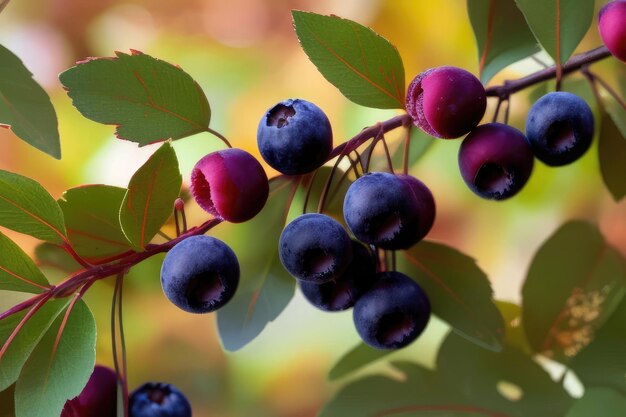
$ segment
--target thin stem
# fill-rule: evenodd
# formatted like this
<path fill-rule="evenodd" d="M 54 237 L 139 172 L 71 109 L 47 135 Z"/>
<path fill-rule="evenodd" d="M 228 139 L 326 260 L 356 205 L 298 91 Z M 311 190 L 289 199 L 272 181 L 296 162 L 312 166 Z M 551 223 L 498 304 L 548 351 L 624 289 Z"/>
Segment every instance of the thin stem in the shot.
<path fill-rule="evenodd" d="M 537 63 L 544 68 L 548 68 L 550 66 L 547 64 L 536 56 L 537 55 L 534 55 L 530 57 L 533 60 Z"/>
<path fill-rule="evenodd" d="M 172 238 L 165 233 L 160 230 L 156 233 L 160 236 L 169 241 L 170 240 L 172 240 Z"/>
<path fill-rule="evenodd" d="M 386 156 L 388 164 L 388 167 L 391 173 L 394 173 L 394 171 L 392 159 L 390 154 L 389 149 L 387 145 L 386 140 L 384 136 L 382 136 L 381 140 L 383 144 L 383 146 Z"/>
<path fill-rule="evenodd" d="M 551 67 L 538 71 L 527 76 L 513 81 L 508 81 L 501 85 L 494 86 L 486 88 L 486 95 L 489 97 L 501 97 L 513 94 L 526 88 L 536 84 L 556 77 L 557 73 L 556 65 Z M 579 70 L 582 66 L 590 64 L 611 56 L 611 54 L 605 46 L 597 48 L 574 56 L 563 65 L 561 67 L 561 75 L 563 76 L 575 71 Z"/>
<path fill-rule="evenodd" d="M 209 127 L 207 127 L 206 130 L 209 134 L 210 133 L 218 138 L 224 142 L 228 148 L 232 148 L 232 146 L 225 136 L 214 130 Z"/>
<path fill-rule="evenodd" d="M 127 359 L 123 320 L 123 282 L 125 273 L 120 273 L 117 278 L 120 282 L 118 293 L 118 318 L 120 339 L 122 354 L 122 360 L 123 378 L 122 382 L 124 406 L 124 417 L 128 417 L 128 394 Z"/>
<path fill-rule="evenodd" d="M 506 102 L 506 106 L 503 123 L 506 124 L 508 124 L 510 108 L 511 104 L 511 100 L 507 100 Z"/>
<path fill-rule="evenodd" d="M 64 242 L 61 246 L 66 252 L 82 266 L 86 268 L 89 268 L 93 266 L 92 264 L 88 262 L 77 253 L 71 245 L 72 244 L 68 241 L 64 241 Z"/>
<path fill-rule="evenodd" d="M 496 107 L 494 111 L 494 115 L 492 121 L 493 123 L 497 122 L 498 117 L 501 106 L 503 101 L 504 101 L 502 97 L 498 97 L 498 99 Z"/>
<path fill-rule="evenodd" d="M 404 175 L 408 175 L 409 156 L 410 152 L 411 130 L 412 132 L 413 125 L 409 125 L 406 130 L 406 135 L 404 144 L 403 165 L 403 173 Z"/>
<path fill-rule="evenodd" d="M 593 73 L 585 66 L 581 71 L 585 72 L 592 77 L 594 81 L 601 85 L 603 89 L 615 99 L 619 103 L 622 108 L 626 109 L 626 101 L 621 97 L 617 91 L 616 91 L 609 85 L 604 80 Z"/>

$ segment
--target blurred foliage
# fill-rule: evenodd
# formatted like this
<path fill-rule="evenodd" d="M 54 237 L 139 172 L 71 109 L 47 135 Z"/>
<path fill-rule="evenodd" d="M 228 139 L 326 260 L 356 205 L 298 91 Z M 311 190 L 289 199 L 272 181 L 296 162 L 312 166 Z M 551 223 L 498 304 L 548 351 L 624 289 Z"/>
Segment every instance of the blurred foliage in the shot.
<path fill-rule="evenodd" d="M 66 190 L 88 182 L 126 187 L 133 174 L 157 148 L 114 139 L 114 128 L 87 120 L 73 107 L 57 76 L 88 56 L 112 56 L 114 52 L 135 49 L 180 66 L 200 84 L 211 104 L 211 126 L 237 145 L 259 157 L 255 139 L 257 122 L 268 107 L 287 97 L 302 97 L 319 105 L 330 116 L 336 144 L 347 140 L 365 127 L 393 116 L 396 111 L 367 109 L 352 103 L 324 79 L 303 52 L 293 31 L 291 9 L 338 15 L 373 28 L 397 47 L 404 63 L 407 83 L 420 71 L 439 65 L 456 65 L 478 74 L 478 54 L 464 1 L 417 2 L 408 0 L 323 0 L 315 2 L 300 0 L 185 0 L 161 3 L 155 0 L 50 0 L 43 2 L 10 2 L 0 15 L 0 43 L 18 55 L 50 95 L 57 112 L 63 159 L 59 162 L 22 142 L 9 131 L 0 128 L 0 168 L 36 179 L 57 199 Z M 359 341 L 348 313 L 324 314 L 308 305 L 298 294 L 256 340 L 235 353 L 225 353 L 219 343 L 215 316 L 190 316 L 170 304 L 161 293 L 159 279 L 161 255 L 135 266 L 125 281 L 124 312 L 131 389 L 148 380 L 168 381 L 180 387 L 190 398 L 196 417 L 314 417 L 344 383 L 327 382 L 326 375 L 334 362 Z M 411 172 L 431 187 L 438 205 L 437 221 L 428 239 L 451 246 L 476 259 L 491 281 L 495 298 L 520 302 L 520 289 L 534 252 L 567 219 L 584 219 L 597 223 L 607 242 L 626 255 L 626 200 L 615 204 L 602 183 L 597 160 L 597 142 L 578 163 L 557 170 L 538 164 L 527 187 L 515 199 L 499 203 L 477 199 L 464 185 L 455 163 L 460 141 L 436 141 L 422 156 Z M 97 321 L 97 363 L 113 365 L 109 324 L 112 289 L 111 279 L 98 282 L 85 298 Z M 602 375 L 593 370 L 605 351 L 613 352 L 603 363 L 609 368 L 625 357 L 604 345 L 615 333 L 598 332 L 598 340 L 585 348 L 574 366 L 584 381 L 602 382 Z M 191 169 L 200 157 L 225 145 L 206 132 L 173 143 L 186 187 Z M 418 362 L 435 355 L 443 325 L 429 326 L 418 345 L 394 354 Z M 385 368 L 386 373 L 358 382 L 372 389 L 371 401 L 375 404 L 378 381 L 390 386 L 388 393 L 401 395 L 406 386 L 389 377 L 398 371 Z M 542 67 L 534 61 L 524 60 L 495 75 L 490 84 L 520 77 Z M 524 91 L 511 98 L 510 123 L 522 130 L 530 92 Z M 46 275 L 55 283 L 68 276 L 53 266 L 67 263 L 50 244 L 38 249 L 48 253 Z M 605 61 L 593 69 L 614 88 L 623 78 L 623 65 Z M 506 365 L 537 373 L 538 364 L 520 359 L 516 349 L 512 359 L 497 359 Z M 7 230 L 6 234 L 32 255 L 39 241 Z M 409 380 L 432 377 L 433 373 L 415 365 L 400 364 Z M 587 50 L 600 44 L 594 21 L 577 51 Z M 206 216 L 192 201 L 186 205 L 189 225 L 199 224 Z M 264 236 L 233 236 L 242 245 L 269 245 Z M 19 296 L 0 292 L 0 311 L 18 302 Z M 508 332 L 504 340 L 519 349 L 527 348 L 520 334 Z M 613 393 L 594 391 L 593 397 L 619 402 Z M 507 330 L 520 314 L 504 311 Z M 4 399 L 7 391 L 0 393 L 0 416 L 9 415 Z M 494 354 L 482 349 L 476 355 L 491 364 Z M 458 361 L 466 357 L 468 349 L 455 349 L 452 357 Z M 625 380 L 623 372 L 609 375 L 614 386 Z M 464 369 L 462 381 L 472 381 L 473 369 Z M 216 234 L 231 234 L 227 225 L 219 225 Z M 607 324 L 623 330 L 623 321 L 608 320 Z M 491 118 L 495 102 L 491 102 L 484 120 Z"/>

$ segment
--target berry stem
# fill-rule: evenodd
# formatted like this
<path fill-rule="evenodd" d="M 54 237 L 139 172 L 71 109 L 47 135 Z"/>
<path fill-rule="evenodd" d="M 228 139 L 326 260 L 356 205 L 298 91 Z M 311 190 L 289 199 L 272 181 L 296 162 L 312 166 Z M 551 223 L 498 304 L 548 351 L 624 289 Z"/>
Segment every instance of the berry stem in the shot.
<path fill-rule="evenodd" d="M 228 148 L 232 148 L 232 146 L 225 136 L 214 130 L 209 127 L 207 127 L 206 130 L 209 134 L 210 133 L 218 138 L 227 145 Z"/>
<path fill-rule="evenodd" d="M 533 85 L 557 77 L 557 66 L 552 66 L 516 80 L 506 81 L 501 85 L 491 86 L 486 89 L 486 95 L 489 97 L 497 97 L 504 98 Z M 578 70 L 585 66 L 611 56 L 611 52 L 604 46 L 594 49 L 574 56 L 559 68 L 561 69 L 559 76 L 563 76 Z"/>

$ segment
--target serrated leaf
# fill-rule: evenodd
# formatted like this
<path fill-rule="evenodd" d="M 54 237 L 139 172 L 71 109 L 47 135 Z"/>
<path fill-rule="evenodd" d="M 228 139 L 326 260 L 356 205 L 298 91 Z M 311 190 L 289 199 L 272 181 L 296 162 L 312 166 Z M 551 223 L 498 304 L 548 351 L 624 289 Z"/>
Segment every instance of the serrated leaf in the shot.
<path fill-rule="evenodd" d="M 328 376 L 329 380 L 333 381 L 341 378 L 366 365 L 376 361 L 394 352 L 391 350 L 385 350 L 375 349 L 361 342 L 356 346 L 340 358 L 338 362 L 330 369 Z"/>
<path fill-rule="evenodd" d="M 441 346 L 437 359 L 437 369 L 445 384 L 460 391 L 468 398 L 486 408 L 496 410 L 510 417 L 543 416 L 556 416 L 563 415 L 572 403 L 572 399 L 562 386 L 552 380 L 547 372 L 531 359 L 531 357 L 514 348 L 506 347 L 500 352 L 491 352 L 480 348 L 454 333 L 450 333 Z M 503 382 L 513 387 L 517 392 L 509 398 L 501 394 Z"/>
<path fill-rule="evenodd" d="M 537 352 L 564 363 L 570 360 L 593 339 L 595 331 L 602 325 L 615 309 L 625 293 L 626 273 L 626 263 L 620 254 L 606 243 L 596 226 L 582 221 L 570 221 L 562 226 L 542 244 L 532 260 L 522 291 L 523 300 L 522 305 L 524 329 L 531 347 Z"/>
<path fill-rule="evenodd" d="M 590 26 L 594 15 L 594 0 L 545 0 L 541 1 L 531 0 L 514 0 L 523 14 L 536 39 L 556 62 L 566 62 L 580 42 Z"/>
<path fill-rule="evenodd" d="M 57 118 L 55 110 L 48 95 L 40 85 L 33 79 L 32 75 L 19 58 L 0 44 L 0 127 L 9 127 L 20 138 L 34 147 L 52 156 L 57 159 L 61 159 L 61 153 Z M 6 5 L 8 1 L 0 2 L 0 12 Z"/>
<path fill-rule="evenodd" d="M 232 226 L 232 229 L 224 239 L 236 253 L 240 264 L 241 272 L 239 287 L 233 299 L 217 312 L 218 331 L 224 348 L 229 351 L 235 351 L 243 347 L 259 335 L 264 328 L 280 314 L 294 295 L 296 282 L 283 267 L 278 256 L 278 241 L 285 223 L 289 202 L 297 184 L 284 177 L 276 177 L 270 181 L 270 195 L 266 204 L 262 211 L 250 221 Z M 250 239 L 254 236 L 261 237 L 265 243 L 260 245 L 258 239 Z"/>
<path fill-rule="evenodd" d="M 423 241 L 398 255 L 398 270 L 406 274 L 418 282 L 425 290 L 429 298 L 433 313 L 451 325 L 453 329 L 480 346 L 495 351 L 500 350 L 502 346 L 501 342 L 504 334 L 504 322 L 492 299 L 493 293 L 486 275 L 476 264 L 475 260 L 450 247 L 432 242 Z"/>
<path fill-rule="evenodd" d="M 531 55 L 539 51 L 536 41 L 526 22 L 523 15 L 516 5 L 514 0 L 467 0 L 467 7 L 470 20 L 478 47 L 480 80 L 486 84 L 494 75 L 507 66 Z"/>
<path fill-rule="evenodd" d="M 617 308 L 595 335 L 593 341 L 580 352 L 571 362 L 570 366 L 585 386 L 606 386 L 617 390 L 626 396 L 626 325 L 626 295 Z"/>
<path fill-rule="evenodd" d="M 8 171 L 0 170 L 0 225 L 21 233 L 27 234 L 45 241 L 62 244 L 66 238 L 66 231 L 62 212 L 57 203 L 39 183 L 29 178 Z"/>
<path fill-rule="evenodd" d="M 95 366 L 96 323 L 89 309 L 81 299 L 60 314 L 32 353 L 23 368 L 15 387 L 15 407 L 16 417 L 59 417 L 66 400 L 77 396 L 86 384 Z"/>
<path fill-rule="evenodd" d="M 131 178 L 120 210 L 120 222 L 124 233 L 129 241 L 135 248 L 142 250 L 156 234 L 167 220 L 173 214 L 174 201 L 178 197 L 182 183 L 182 177 L 179 170 L 176 154 L 169 142 L 163 144 Z"/>
<path fill-rule="evenodd" d="M 466 399 L 456 390 L 442 382 L 437 373 L 408 362 L 396 362 L 392 364 L 396 371 L 402 373 L 402 378 L 394 379 L 382 375 L 369 376 L 355 381 L 342 388 L 321 411 L 318 417 L 384 417 L 388 416 L 409 417 L 494 417 L 503 415 L 495 411 L 473 403 L 480 402 L 481 399 L 474 398 Z"/>
<path fill-rule="evenodd" d="M 360 105 L 376 108 L 404 108 L 405 86 L 404 68 L 400 55 L 394 46 L 372 30 L 353 21 L 335 16 L 326 16 L 294 10 L 292 14 L 296 33 L 304 51 L 325 78 L 342 92 L 347 98 Z"/>
<path fill-rule="evenodd" d="M 600 133 L 598 140 L 598 154 L 600 170 L 602 177 L 604 183 L 613 198 L 616 202 L 621 200 L 626 194 L 626 165 L 624 161 L 626 157 L 626 136 L 624 136 L 626 129 L 626 122 L 620 122 L 625 125 L 624 130 L 620 130 L 611 114 L 604 113 L 602 117 Z"/>
<path fill-rule="evenodd" d="M 68 305 L 69 301 L 65 299 L 54 299 L 46 302 L 38 311 L 33 314 L 18 332 L 0 359 L 0 391 L 5 389 L 16 381 L 22 369 L 30 354 L 63 309 Z M 19 312 L 0 321 L 0 348 L 4 345 L 7 340 L 27 313 L 25 312 Z"/>
<path fill-rule="evenodd" d="M 184 72 L 181 68 L 137 51 L 132 51 L 131 55 L 117 52 L 117 57 L 88 59 L 60 74 L 59 79 L 72 99 L 74 105 L 85 117 L 100 123 L 117 125 L 116 134 L 119 138 L 136 142 L 141 146 L 169 139 L 178 139 L 208 130 L 211 114 L 209 104 L 203 91 L 190 75 Z"/>
<path fill-rule="evenodd" d="M 24 251 L 10 239 L 0 232 L 0 270 L 0 290 L 5 290 L 35 293 L 40 293 L 49 288 L 49 284 L 46 278 Z"/>
<path fill-rule="evenodd" d="M 120 209 L 127 190 L 122 188 L 105 185 L 87 185 L 67 190 L 58 202 L 64 214 L 68 237 L 73 248 L 79 255 L 90 260 L 116 255 L 127 251 L 131 248 L 122 230 L 120 223 Z"/>
<path fill-rule="evenodd" d="M 594 387 L 586 389 L 583 397 L 575 402 L 565 417 L 587 417 L 591 416 L 614 417 L 623 417 L 626 409 L 626 397 L 623 395 L 611 389 L 600 387 Z"/>

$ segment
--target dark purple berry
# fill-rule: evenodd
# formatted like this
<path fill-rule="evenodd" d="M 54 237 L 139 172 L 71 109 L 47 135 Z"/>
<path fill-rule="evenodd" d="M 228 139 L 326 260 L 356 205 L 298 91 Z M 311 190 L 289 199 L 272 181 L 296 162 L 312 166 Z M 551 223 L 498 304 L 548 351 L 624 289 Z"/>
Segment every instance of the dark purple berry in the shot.
<path fill-rule="evenodd" d="M 148 382 L 136 389 L 129 397 L 129 417 L 191 417 L 192 413 L 190 404 L 186 397 L 175 387 L 171 384 L 155 382 Z"/>
<path fill-rule="evenodd" d="M 298 175 L 310 172 L 324 164 L 332 149 L 332 131 L 330 123 L 324 112 L 318 107 L 312 103 L 301 99 L 288 99 L 277 104 L 267 111 L 259 123 L 257 133 L 257 142 L 261 155 L 270 166 L 284 174 L 291 175 Z"/>
<path fill-rule="evenodd" d="M 615 0 L 604 5 L 599 12 L 598 21 L 598 29 L 603 42 L 609 50 L 611 54 L 620 60 L 626 62 L 626 0 Z"/>
<path fill-rule="evenodd" d="M 528 113 L 526 121 L 526 138 L 535 156 L 544 163 L 551 166 L 562 166 L 573 162 L 582 156 L 590 147 L 594 131 L 594 121 L 592 111 L 585 101 L 576 95 L 566 92 L 552 92 L 543 96 L 533 104 Z"/>
<path fill-rule="evenodd" d="M 458 160 L 461 176 L 472 191 L 483 198 L 498 200 L 509 198 L 519 192 L 529 179 L 534 163 L 534 157 L 523 133 L 514 128 L 504 124 L 496 123 L 492 123 L 479 126 L 475 129 L 464 139 L 459 151 Z"/>
<path fill-rule="evenodd" d="M 67 401 L 62 412 L 61 417 L 110 417 L 115 416 L 117 404 L 117 377 L 115 371 L 105 366 L 96 365 L 86 385 L 78 396 L 72 399 Z"/>
<path fill-rule="evenodd" d="M 434 214 L 434 204 L 431 208 L 428 202 L 424 203 L 424 207 L 429 206 L 424 215 L 424 227 L 420 227 L 421 207 L 418 203 L 416 194 L 413 188 L 413 182 L 406 179 L 405 177 L 383 172 L 375 172 L 364 175 L 351 184 L 344 198 L 343 212 L 346 223 L 356 238 L 363 242 L 387 249 L 406 249 L 418 242 L 424 235 L 430 219 Z M 426 194 L 420 190 L 418 194 L 423 198 Z"/>
<path fill-rule="evenodd" d="M 170 301 L 183 310 L 193 313 L 206 313 L 211 312 L 225 305 L 234 295 L 238 285 L 240 269 L 236 256 L 230 247 L 220 240 L 209 236 L 201 235 L 186 238 L 174 246 L 168 253 L 164 260 L 161 271 L 161 281 L 164 293 Z"/>
<path fill-rule="evenodd" d="M 416 76 L 408 87 L 406 102 L 406 109 L 413 119 L 414 123 L 431 136 L 442 138 L 456 138 L 465 134 L 478 125 L 484 114 L 486 107 L 486 94 L 483 85 L 474 75 L 463 69 L 449 66 L 443 66 L 429 69 Z"/>
<path fill-rule="evenodd" d="M 406 346 L 415 340 L 424 330 L 429 320 L 431 311 L 430 304 L 427 296 L 421 287 L 409 277 L 399 272 L 390 271 L 378 274 L 376 283 L 357 300 L 353 310 L 353 317 L 356 329 L 363 341 L 374 348 L 381 349 L 396 349 Z"/>
<path fill-rule="evenodd" d="M 368 289 L 374 281 L 376 272 L 376 260 L 375 256 L 369 249 L 359 242 L 352 241 L 352 259 L 347 268 L 339 277 L 330 281 L 321 284 L 317 284 L 312 282 L 299 281 L 300 288 L 305 298 L 314 306 L 324 311 L 341 311 L 352 307 L 356 301 L 364 291 Z"/>
<path fill-rule="evenodd" d="M 238 223 L 251 219 L 264 207 L 269 191 L 268 178 L 261 164 L 249 153 L 240 149 L 230 148 L 208 154 L 197 162 L 191 173 L 191 191 L 197 203 L 206 211 L 229 222 Z"/>
<path fill-rule="evenodd" d="M 349 236 L 341 224 L 330 217 L 322 214 L 310 213 L 299 216 L 286 226 L 279 239 L 279 253 L 281 261 L 285 268 L 291 275 L 300 280 L 321 283 L 329 281 L 336 278 L 342 274 L 348 266 L 352 257 L 352 244 Z"/>
<path fill-rule="evenodd" d="M 418 207 L 417 209 L 419 214 L 417 219 L 415 240 L 417 238 L 416 242 L 423 239 L 431 229 L 434 223 L 436 212 L 435 200 L 429 188 L 421 181 L 410 175 L 398 175 L 398 178 L 406 182 L 410 187 L 416 199 Z"/>

